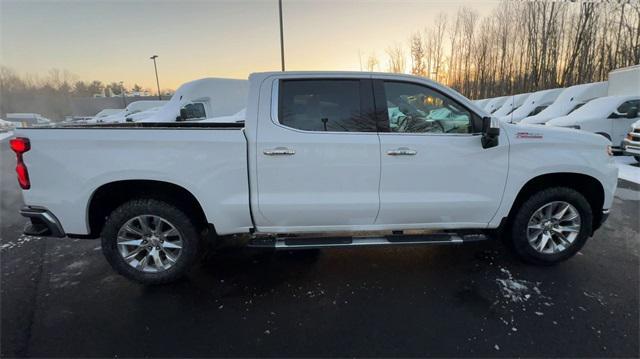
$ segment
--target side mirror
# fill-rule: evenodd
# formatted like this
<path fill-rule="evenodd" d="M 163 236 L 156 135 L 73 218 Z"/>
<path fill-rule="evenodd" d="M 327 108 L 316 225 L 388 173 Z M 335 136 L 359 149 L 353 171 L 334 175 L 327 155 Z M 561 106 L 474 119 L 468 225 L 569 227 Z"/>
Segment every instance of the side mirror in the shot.
<path fill-rule="evenodd" d="M 494 147 L 498 145 L 498 140 L 500 132 L 499 124 L 492 124 L 492 120 L 491 117 L 484 117 L 482 120 L 482 133 L 481 142 L 484 149 Z"/>
<path fill-rule="evenodd" d="M 633 108 L 629 110 L 626 115 L 626 118 L 631 119 L 638 117 L 638 108 Z"/>
<path fill-rule="evenodd" d="M 181 108 L 180 111 L 180 116 L 176 117 L 176 121 L 185 121 L 188 117 L 188 112 L 186 108 Z"/>

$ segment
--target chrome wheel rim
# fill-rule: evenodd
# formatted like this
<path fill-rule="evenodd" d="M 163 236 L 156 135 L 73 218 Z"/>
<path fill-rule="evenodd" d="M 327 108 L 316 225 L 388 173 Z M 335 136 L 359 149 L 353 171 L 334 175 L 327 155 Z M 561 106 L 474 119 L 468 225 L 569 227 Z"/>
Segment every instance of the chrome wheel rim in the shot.
<path fill-rule="evenodd" d="M 554 254 L 562 252 L 571 246 L 576 239 L 580 231 L 581 225 L 581 219 L 579 213 L 573 205 L 563 201 L 554 201 L 544 205 L 534 212 L 528 223 L 527 234 L 529 243 L 537 252 L 545 254 Z"/>
<path fill-rule="evenodd" d="M 161 217 L 154 215 L 140 215 L 129 220 L 120 228 L 117 238 L 117 245 L 119 253 L 127 264 L 136 269 L 143 272 L 155 273 L 165 271 L 174 266 L 180 256 L 183 245 L 182 236 L 175 226 L 167 220 Z"/>

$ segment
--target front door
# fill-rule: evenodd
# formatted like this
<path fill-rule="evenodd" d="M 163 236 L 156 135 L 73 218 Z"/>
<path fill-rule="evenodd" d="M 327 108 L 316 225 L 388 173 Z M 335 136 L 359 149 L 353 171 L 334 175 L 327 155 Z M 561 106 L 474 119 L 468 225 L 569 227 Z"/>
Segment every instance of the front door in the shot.
<path fill-rule="evenodd" d="M 274 232 L 345 230 L 356 229 L 360 226 L 372 225 L 379 210 L 380 147 L 375 118 L 372 114 L 373 102 L 371 80 L 355 78 L 331 78 L 307 79 L 284 79 L 274 84 L 272 104 L 278 111 L 272 111 L 272 119 L 261 118 L 258 130 L 257 161 L 257 181 L 259 216 L 255 219 L 260 230 Z"/>
<path fill-rule="evenodd" d="M 485 227 L 498 210 L 506 181 L 508 165 L 508 146 L 503 135 L 497 147 L 482 149 L 481 136 L 471 123 L 480 121 L 477 115 L 443 92 L 424 84 L 389 80 L 375 80 L 376 104 L 385 103 L 388 111 L 382 111 L 386 132 L 380 132 L 381 153 L 380 210 L 376 225 L 398 225 L 407 228 Z"/>

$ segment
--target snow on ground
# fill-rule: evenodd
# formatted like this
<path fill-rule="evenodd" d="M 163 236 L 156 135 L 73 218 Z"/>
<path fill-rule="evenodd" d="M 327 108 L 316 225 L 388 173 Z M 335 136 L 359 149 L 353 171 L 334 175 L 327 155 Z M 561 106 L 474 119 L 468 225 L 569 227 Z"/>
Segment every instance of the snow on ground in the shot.
<path fill-rule="evenodd" d="M 20 248 L 21 247 L 25 244 L 32 241 L 41 239 L 41 237 L 29 236 L 25 235 L 21 235 L 14 243 L 14 241 L 10 241 L 1 245 L 0 246 L 0 250 L 6 250 L 11 249 L 16 247 Z"/>
<path fill-rule="evenodd" d="M 0 132 L 0 141 L 1 141 L 12 136 L 13 136 L 13 132 L 11 131 L 7 132 Z"/>
<path fill-rule="evenodd" d="M 639 184 L 640 184 L 640 168 L 634 158 L 630 156 L 618 156 L 613 158 L 614 159 L 619 169 L 619 178 Z"/>

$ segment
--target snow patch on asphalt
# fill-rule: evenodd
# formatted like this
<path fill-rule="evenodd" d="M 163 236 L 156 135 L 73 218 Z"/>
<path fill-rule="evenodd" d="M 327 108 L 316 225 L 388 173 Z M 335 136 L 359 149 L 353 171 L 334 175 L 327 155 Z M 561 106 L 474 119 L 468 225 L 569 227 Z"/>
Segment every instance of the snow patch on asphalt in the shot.
<path fill-rule="evenodd" d="M 637 167 L 637 163 L 633 157 L 629 156 L 615 156 L 614 159 L 619 170 L 618 177 L 625 180 L 639 184 L 640 184 L 640 167 Z"/>
<path fill-rule="evenodd" d="M 541 292 L 537 286 L 539 284 L 523 280 L 514 279 L 510 271 L 501 267 L 500 271 L 508 277 L 503 279 L 497 278 L 496 280 L 503 298 L 512 303 L 522 303 L 527 301 L 534 295 L 540 296 Z"/>
<path fill-rule="evenodd" d="M 21 235 L 16 241 L 10 241 L 1 245 L 0 246 L 0 250 L 4 251 L 5 250 L 22 247 L 23 245 L 32 241 L 40 240 L 41 238 L 42 237 L 29 236 L 25 235 Z"/>
<path fill-rule="evenodd" d="M 90 264 L 90 262 L 86 260 L 80 260 L 67 265 L 66 269 L 71 270 L 78 270 L 82 269 Z"/>

